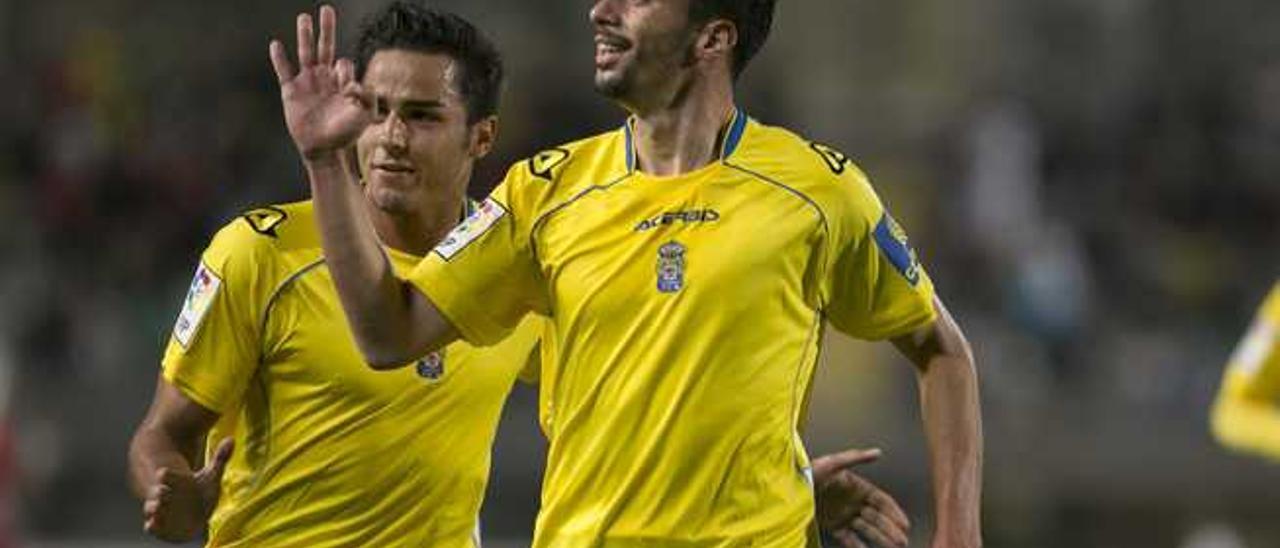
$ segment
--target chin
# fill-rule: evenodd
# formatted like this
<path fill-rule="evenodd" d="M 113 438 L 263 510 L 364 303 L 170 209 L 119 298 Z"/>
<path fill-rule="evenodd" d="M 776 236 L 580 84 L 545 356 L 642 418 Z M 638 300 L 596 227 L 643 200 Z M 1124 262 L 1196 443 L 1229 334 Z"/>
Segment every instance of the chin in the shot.
<path fill-rule="evenodd" d="M 407 214 L 414 211 L 414 201 L 410 194 L 400 191 L 383 188 L 378 188 L 366 192 L 370 201 L 377 209 L 389 214 Z"/>
<path fill-rule="evenodd" d="M 627 95 L 627 87 L 622 82 L 614 81 L 614 79 L 598 79 L 595 83 L 595 92 L 611 99 L 621 99 Z"/>
<path fill-rule="evenodd" d="M 625 96 L 630 89 L 630 85 L 623 76 L 616 74 L 605 73 L 597 75 L 594 81 L 594 86 L 597 92 L 606 97 L 613 99 L 617 99 Z"/>

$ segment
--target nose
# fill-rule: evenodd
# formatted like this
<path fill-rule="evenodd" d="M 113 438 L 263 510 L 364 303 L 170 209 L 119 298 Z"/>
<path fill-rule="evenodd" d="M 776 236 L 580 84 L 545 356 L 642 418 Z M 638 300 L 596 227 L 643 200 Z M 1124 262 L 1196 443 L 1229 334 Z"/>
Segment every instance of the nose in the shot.
<path fill-rule="evenodd" d="M 386 115 L 380 126 L 380 135 L 379 144 L 390 151 L 401 151 L 407 148 L 408 132 L 408 126 L 397 113 L 393 112 Z"/>
<path fill-rule="evenodd" d="M 597 26 L 616 26 L 618 23 L 618 13 L 617 4 L 618 0 L 595 0 L 589 13 L 590 21 Z"/>

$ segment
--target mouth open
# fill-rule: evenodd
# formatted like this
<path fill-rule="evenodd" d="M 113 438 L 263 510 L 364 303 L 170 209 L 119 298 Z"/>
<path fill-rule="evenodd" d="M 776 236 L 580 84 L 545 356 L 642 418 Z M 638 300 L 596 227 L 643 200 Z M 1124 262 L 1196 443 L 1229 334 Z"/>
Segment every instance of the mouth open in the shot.
<path fill-rule="evenodd" d="M 606 69 L 615 65 L 624 54 L 631 49 L 631 45 L 629 41 L 624 38 L 613 35 L 605 34 L 596 34 L 595 39 L 595 63 L 597 68 L 602 69 Z"/>

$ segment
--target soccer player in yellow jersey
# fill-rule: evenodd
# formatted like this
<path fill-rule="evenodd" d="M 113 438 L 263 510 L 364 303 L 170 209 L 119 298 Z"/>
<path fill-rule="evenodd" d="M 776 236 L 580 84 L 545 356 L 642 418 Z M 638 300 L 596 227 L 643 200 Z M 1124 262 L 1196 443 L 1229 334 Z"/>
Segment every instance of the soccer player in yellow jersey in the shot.
<path fill-rule="evenodd" d="M 1212 414 L 1212 430 L 1218 441 L 1228 447 L 1262 456 L 1280 462 L 1280 281 L 1272 289 L 1247 333 L 1230 359 Z"/>
<path fill-rule="evenodd" d="M 208 545 L 243 547 L 475 547 L 477 518 L 488 475 L 490 448 L 505 397 L 534 348 L 541 327 L 532 320 L 496 346 L 478 348 L 460 341 L 406 360 L 410 367 L 388 373 L 369 370 L 350 337 L 320 244 L 311 202 L 252 210 L 220 230 L 202 256 L 165 354 L 153 404 L 130 445 L 130 469 L 135 491 L 144 501 L 145 529 L 161 539 L 185 542 L 208 528 Z M 456 17 L 396 4 L 365 23 L 359 42 L 359 75 L 376 98 L 375 117 L 358 138 L 359 163 L 365 176 L 361 204 L 376 227 L 378 254 L 405 275 L 463 216 L 473 163 L 488 152 L 496 132 L 495 113 L 503 71 L 496 49 L 470 25 Z M 208 438 L 207 467 L 200 469 L 200 446 Z"/>
<path fill-rule="evenodd" d="M 165 358 L 153 407 L 135 437 L 130 458 L 135 489 L 144 500 L 145 528 L 162 540 L 182 541 L 196 536 L 210 521 L 210 546 L 473 546 L 476 517 L 486 478 L 489 448 L 503 398 L 534 345 L 539 325 L 523 325 L 496 347 L 478 349 L 461 342 L 412 362 L 412 368 L 392 373 L 369 372 L 350 341 L 320 249 L 310 202 L 252 210 L 222 229 L 204 253 Z M 392 266 L 406 272 L 459 218 L 473 161 L 486 153 L 493 138 L 501 67 L 491 46 L 461 19 L 413 5 L 393 3 L 365 24 L 358 53 L 364 83 L 377 99 L 378 123 L 364 130 L 358 149 L 366 179 L 365 202 Z M 897 544 L 905 538 L 906 520 L 892 498 L 847 468 L 875 457 L 877 453 L 852 450 L 818 459 L 827 528 L 836 536 L 854 534 Z M 207 467 L 195 472 L 202 437 L 211 441 Z M 230 443 L 216 444 L 227 436 L 236 439 L 234 458 Z M 537 374 L 535 355 L 524 375 Z"/>
<path fill-rule="evenodd" d="M 596 31 L 596 87 L 633 114 L 624 126 L 614 131 L 548 150 L 514 166 L 496 191 L 404 278 L 379 248 L 378 232 L 345 151 L 378 119 L 378 93 L 356 77 L 349 63 L 333 60 L 331 42 L 313 46 L 308 23 L 300 25 L 297 72 L 279 42 L 272 42 L 271 58 L 282 87 L 286 122 L 308 172 L 327 263 L 358 347 L 373 367 L 390 369 L 461 337 L 477 345 L 499 341 L 531 311 L 549 319 L 542 340 L 542 424 L 551 444 L 534 546 L 803 546 L 813 542 L 814 505 L 809 463 L 799 433 L 825 322 L 856 336 L 890 340 L 916 365 L 934 480 L 935 547 L 980 545 L 981 434 L 973 360 L 965 339 L 942 305 L 902 231 L 881 204 L 863 174 L 841 152 L 752 120 L 733 104 L 733 81 L 767 36 L 774 7 L 770 0 L 598 0 L 590 11 Z"/>

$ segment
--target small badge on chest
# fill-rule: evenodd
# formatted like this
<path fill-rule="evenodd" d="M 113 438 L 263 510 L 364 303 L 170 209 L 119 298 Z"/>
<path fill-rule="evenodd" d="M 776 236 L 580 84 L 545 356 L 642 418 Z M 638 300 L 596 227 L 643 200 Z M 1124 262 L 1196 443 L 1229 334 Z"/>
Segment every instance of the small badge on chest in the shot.
<path fill-rule="evenodd" d="M 416 372 L 421 377 L 430 381 L 438 381 L 444 376 L 445 370 L 445 361 L 444 350 L 433 352 L 418 360 L 415 365 Z"/>
<path fill-rule="evenodd" d="M 660 293 L 673 293 L 678 292 L 683 288 L 685 281 L 685 270 L 686 262 L 685 255 L 686 249 L 684 245 L 675 241 L 669 241 L 658 248 L 658 258 L 656 271 L 657 275 L 657 288 Z"/>

